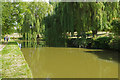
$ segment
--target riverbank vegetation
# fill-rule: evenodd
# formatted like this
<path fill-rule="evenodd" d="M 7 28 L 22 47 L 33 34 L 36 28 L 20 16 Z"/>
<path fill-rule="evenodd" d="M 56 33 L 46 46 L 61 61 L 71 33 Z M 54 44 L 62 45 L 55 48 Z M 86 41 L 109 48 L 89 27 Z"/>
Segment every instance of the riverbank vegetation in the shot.
<path fill-rule="evenodd" d="M 85 2 L 87 3 L 79 2 L 49 2 L 51 3 L 43 2 L 37 2 L 39 3 L 33 2 L 17 2 L 13 3 L 9 2 L 6 2 L 2 4 L 3 11 L 2 16 L 3 20 L 2 23 L 4 27 L 2 28 L 3 34 L 3 35 L 11 33 L 14 31 L 19 33 L 22 34 L 24 40 L 35 41 L 43 40 L 45 41 L 47 46 L 58 47 L 71 47 L 70 44 L 79 46 L 77 47 L 90 48 L 96 48 L 109 49 L 113 49 L 118 50 L 120 31 L 120 3 L 119 1 L 117 2 Z M 106 36 L 102 36 L 104 37 L 98 35 L 99 32 L 108 32 Z M 10 15 L 7 15 L 7 14 L 9 10 Z M 71 37 L 76 37 L 75 40 Z M 71 43 L 71 38 L 72 38 L 73 41 Z M 112 47 L 114 44 L 114 48 Z"/>
<path fill-rule="evenodd" d="M 119 34 L 120 36 L 119 31 L 120 21 L 119 17 L 120 18 L 119 12 L 120 14 L 120 6 L 119 8 L 120 2 L 107 3 L 101 2 L 94 2 L 92 3 L 56 3 L 58 4 L 54 3 L 52 4 L 56 6 L 54 8 L 54 13 L 45 18 L 46 19 L 45 24 L 46 22 L 46 38 L 47 44 L 49 44 L 51 46 L 65 46 L 70 44 L 75 47 L 91 48 L 100 49 L 106 49 L 119 50 L 119 39 L 120 41 Z M 75 36 L 74 35 L 75 31 L 77 33 L 76 38 L 77 39 L 72 39 L 73 41 L 67 37 L 70 35 L 69 37 Z M 106 35 L 104 36 L 100 36 L 98 33 L 101 32 L 107 32 L 105 33 Z M 91 33 L 91 34 L 89 33 L 90 31 Z M 72 42 L 69 42 L 70 40 Z M 67 33 L 68 35 L 66 35 Z M 103 35 L 102 33 L 101 35 Z M 69 47 L 71 47 L 70 45 Z"/>
<path fill-rule="evenodd" d="M 1 58 L 3 59 L 0 59 L 2 63 L 0 67 L 1 69 L 0 68 L 1 77 L 4 78 L 32 78 L 32 73 L 28 65 L 25 60 L 23 55 L 20 49 L 15 41 L 11 40 L 12 41 L 9 41 L 0 53 L 1 54 L 2 54 Z"/>

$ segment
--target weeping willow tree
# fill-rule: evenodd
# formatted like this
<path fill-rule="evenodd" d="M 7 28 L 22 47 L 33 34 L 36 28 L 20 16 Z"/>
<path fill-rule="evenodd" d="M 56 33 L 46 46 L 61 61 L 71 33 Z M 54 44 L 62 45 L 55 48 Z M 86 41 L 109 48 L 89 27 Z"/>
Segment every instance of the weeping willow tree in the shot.
<path fill-rule="evenodd" d="M 44 24 L 42 22 L 43 18 L 48 15 L 51 11 L 52 10 L 52 6 L 45 2 L 32 2 L 28 3 L 21 3 L 24 4 L 24 9 L 25 7 L 23 15 L 24 16 L 23 21 L 22 27 L 23 25 L 22 30 L 22 32 L 24 39 L 28 40 L 32 40 L 31 39 L 36 41 L 36 38 L 40 36 L 41 35 L 42 37 L 45 30 Z"/>
<path fill-rule="evenodd" d="M 118 11 L 119 13 L 119 2 L 112 2 L 114 3 L 110 2 L 106 2 L 108 3 L 104 3 L 104 7 L 103 11 L 104 9 L 103 14 L 103 26 L 101 28 L 102 30 L 107 31 L 112 31 L 112 27 L 111 24 L 114 18 L 117 18 L 119 14 Z"/>
<path fill-rule="evenodd" d="M 79 38 L 79 35 L 83 35 L 81 36 L 85 41 L 86 37 L 86 32 L 88 31 L 92 31 L 94 37 L 95 34 L 97 34 L 97 31 L 107 29 L 107 27 L 110 27 L 110 23 L 111 23 L 113 17 L 116 17 L 117 14 L 118 4 L 117 2 L 112 3 L 111 1 L 110 3 L 104 2 L 89 2 L 85 3 L 81 2 L 71 2 L 73 3 L 65 2 L 67 3 L 61 2 L 63 3 L 57 3 L 55 6 L 53 14 L 50 15 L 46 17 L 45 21 L 46 27 L 46 40 L 48 45 L 51 46 L 66 46 L 66 41 L 67 37 L 66 33 L 69 32 L 73 33 L 71 34 L 73 35 L 76 30 Z"/>
<path fill-rule="evenodd" d="M 69 11 L 65 9 L 70 8 L 68 7 L 66 8 L 66 4 L 62 3 L 57 3 L 55 9 L 54 8 L 55 12 L 54 11 L 52 15 L 48 15 L 45 20 L 46 26 L 46 35 L 45 33 L 46 37 L 46 41 L 49 46 L 65 46 L 66 38 L 66 33 L 69 29 L 67 28 L 71 26 L 67 25 L 68 22 L 69 24 L 70 19 L 69 21 L 68 16 L 70 17 L 70 15 L 64 14 L 68 12 Z M 73 30 L 72 28 L 71 30 Z"/>

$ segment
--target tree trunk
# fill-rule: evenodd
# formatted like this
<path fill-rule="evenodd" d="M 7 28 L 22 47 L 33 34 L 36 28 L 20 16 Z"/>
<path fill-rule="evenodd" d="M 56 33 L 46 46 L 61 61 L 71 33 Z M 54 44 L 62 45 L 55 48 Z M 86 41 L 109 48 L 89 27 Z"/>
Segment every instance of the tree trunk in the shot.
<path fill-rule="evenodd" d="M 95 37 L 96 33 L 97 35 L 97 30 L 92 30 L 93 37 Z"/>

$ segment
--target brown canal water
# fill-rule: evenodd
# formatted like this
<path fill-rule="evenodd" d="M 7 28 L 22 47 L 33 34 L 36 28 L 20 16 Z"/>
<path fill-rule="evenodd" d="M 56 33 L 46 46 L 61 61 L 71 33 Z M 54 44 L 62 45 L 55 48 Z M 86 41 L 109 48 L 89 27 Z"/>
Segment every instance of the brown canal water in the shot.
<path fill-rule="evenodd" d="M 118 60 L 118 52 L 106 50 L 96 49 L 92 49 L 74 48 L 66 48 L 48 47 L 44 47 L 44 41 L 36 42 L 29 42 L 27 41 L 23 42 L 19 41 L 17 42 L 22 43 L 22 47 L 21 50 L 22 51 L 27 62 L 32 72 L 33 76 L 33 78 L 118 78 L 118 66 L 120 62 Z"/>
<path fill-rule="evenodd" d="M 119 63 L 117 58 L 118 54 L 119 53 L 111 51 L 96 49 L 92 49 L 74 48 L 65 48 L 47 47 L 40 47 L 38 48 L 23 48 L 21 49 L 27 62 L 28 63 L 31 70 L 34 78 L 118 78 L 118 65 Z"/>

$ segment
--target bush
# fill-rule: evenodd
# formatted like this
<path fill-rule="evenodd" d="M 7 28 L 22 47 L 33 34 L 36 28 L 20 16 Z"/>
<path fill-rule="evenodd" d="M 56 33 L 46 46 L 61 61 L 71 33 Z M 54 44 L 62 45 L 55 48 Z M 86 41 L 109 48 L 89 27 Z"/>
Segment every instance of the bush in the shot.
<path fill-rule="evenodd" d="M 120 37 L 116 37 L 111 40 L 110 41 L 109 46 L 111 47 L 109 48 L 115 50 L 120 51 Z"/>
<path fill-rule="evenodd" d="M 91 47 L 97 49 L 110 49 L 109 44 L 109 43 L 112 38 L 113 37 L 100 37 L 96 39 L 95 39 L 92 44 Z"/>
<path fill-rule="evenodd" d="M 120 35 L 120 20 L 116 19 L 117 20 L 113 20 L 111 24 L 113 26 L 112 30 L 116 35 Z"/>
<path fill-rule="evenodd" d="M 93 41 L 93 39 L 91 38 L 87 38 L 86 42 L 87 44 L 86 48 L 91 48 Z"/>
<path fill-rule="evenodd" d="M 87 38 L 81 38 L 79 39 L 68 39 L 67 42 L 67 46 L 70 47 L 78 47 L 87 48 L 91 48 L 91 43 L 94 41 L 92 40 L 94 39 L 90 38 L 85 39 Z"/>

